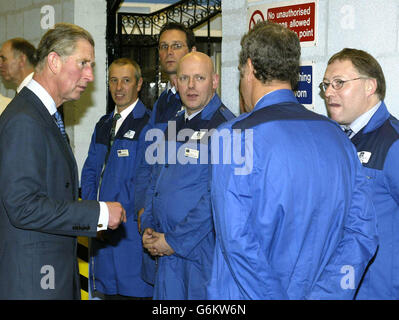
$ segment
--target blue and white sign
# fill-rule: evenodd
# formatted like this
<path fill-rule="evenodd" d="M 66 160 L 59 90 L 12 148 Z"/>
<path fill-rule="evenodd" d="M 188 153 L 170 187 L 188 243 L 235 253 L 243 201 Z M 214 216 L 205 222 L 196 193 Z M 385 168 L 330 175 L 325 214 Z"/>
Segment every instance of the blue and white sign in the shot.
<path fill-rule="evenodd" d="M 300 103 L 304 105 L 310 109 L 314 109 L 313 104 L 313 64 L 311 63 L 309 64 L 302 64 L 300 67 L 300 71 L 297 89 L 294 91 L 295 95 Z"/>

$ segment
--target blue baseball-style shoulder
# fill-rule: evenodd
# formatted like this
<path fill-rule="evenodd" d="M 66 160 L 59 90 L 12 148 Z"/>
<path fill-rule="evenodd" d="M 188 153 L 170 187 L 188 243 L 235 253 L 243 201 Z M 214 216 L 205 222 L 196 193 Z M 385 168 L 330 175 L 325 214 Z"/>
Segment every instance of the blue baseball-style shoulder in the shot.
<path fill-rule="evenodd" d="M 219 113 L 224 117 L 225 121 L 229 121 L 235 118 L 235 116 L 226 106 L 222 104 L 218 110 Z"/>
<path fill-rule="evenodd" d="M 235 116 L 225 105 L 221 104 L 214 114 L 208 126 L 208 128 L 216 128 L 225 123 L 228 121 L 235 119 Z"/>
<path fill-rule="evenodd" d="M 107 120 L 112 118 L 113 114 L 113 112 L 106 114 L 101 117 L 97 123 L 99 124 L 104 122 L 107 121 Z"/>
<path fill-rule="evenodd" d="M 363 163 L 363 166 L 374 169 L 383 170 L 386 158 L 392 146 L 399 138 L 399 121 L 394 117 L 388 113 L 385 104 L 382 104 L 365 128 L 358 133 L 351 139 L 359 152 L 364 151 L 370 152 L 371 156 L 369 161 Z"/>
<path fill-rule="evenodd" d="M 384 167 L 385 160 L 389 151 L 394 143 L 399 139 L 399 134 L 396 129 L 392 125 L 392 124 L 388 119 L 381 127 L 374 131 L 367 134 L 357 146 L 359 151 L 369 151 L 373 155 L 368 162 L 363 164 L 366 167 L 376 169 L 381 171 Z"/>
<path fill-rule="evenodd" d="M 233 125 L 233 129 L 246 129 L 251 128 L 263 123 L 267 122 L 283 120 L 303 120 L 324 121 L 334 123 L 336 126 L 336 123 L 324 116 L 311 111 L 307 109 L 302 105 L 298 103 L 287 102 L 273 105 L 262 108 L 254 112 L 248 116 L 238 121 Z"/>

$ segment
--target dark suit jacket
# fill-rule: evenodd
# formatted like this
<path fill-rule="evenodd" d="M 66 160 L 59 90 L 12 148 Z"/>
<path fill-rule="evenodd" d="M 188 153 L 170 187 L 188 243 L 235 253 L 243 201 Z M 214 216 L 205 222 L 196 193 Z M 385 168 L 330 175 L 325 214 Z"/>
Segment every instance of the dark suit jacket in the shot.
<path fill-rule="evenodd" d="M 44 105 L 30 89 L 24 88 L 12 101 L 5 112 L 0 117 L 0 295 L 0 299 L 80 299 L 80 289 L 76 251 L 77 245 L 76 236 L 95 236 L 99 215 L 99 204 L 95 201 L 78 201 L 78 177 L 76 161 L 70 148 L 64 141 L 59 129 Z"/>

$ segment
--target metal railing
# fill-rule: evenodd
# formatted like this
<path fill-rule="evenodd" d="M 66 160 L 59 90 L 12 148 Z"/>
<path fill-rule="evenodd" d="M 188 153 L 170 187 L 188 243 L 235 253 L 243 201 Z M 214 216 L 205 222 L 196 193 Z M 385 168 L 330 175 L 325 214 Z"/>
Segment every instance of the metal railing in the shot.
<path fill-rule="evenodd" d="M 156 41 L 160 30 L 165 23 L 170 22 L 176 22 L 184 24 L 188 28 L 193 29 L 207 22 L 213 17 L 221 13 L 221 0 L 182 0 L 161 10 L 156 11 L 148 14 L 118 13 L 118 33 L 121 35 L 149 36 L 154 37 L 154 41 Z"/>

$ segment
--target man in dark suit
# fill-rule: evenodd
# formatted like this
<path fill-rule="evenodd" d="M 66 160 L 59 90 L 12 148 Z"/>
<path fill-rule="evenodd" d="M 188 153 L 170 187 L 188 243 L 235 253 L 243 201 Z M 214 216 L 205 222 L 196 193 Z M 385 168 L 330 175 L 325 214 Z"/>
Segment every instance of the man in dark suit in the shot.
<path fill-rule="evenodd" d="M 94 41 L 87 31 L 77 26 L 63 23 L 57 25 L 43 36 L 38 48 L 38 63 L 33 79 L 10 104 L 0 118 L 0 182 L 2 186 L 0 193 L 0 299 L 80 299 L 78 268 L 76 257 L 77 236 L 95 236 L 96 232 L 107 228 L 116 229 L 122 221 L 126 222 L 126 214 L 119 202 L 78 201 L 78 178 L 76 161 L 66 138 L 62 121 L 56 109 L 64 102 L 78 99 L 89 82 L 93 81 L 94 49 Z"/>

